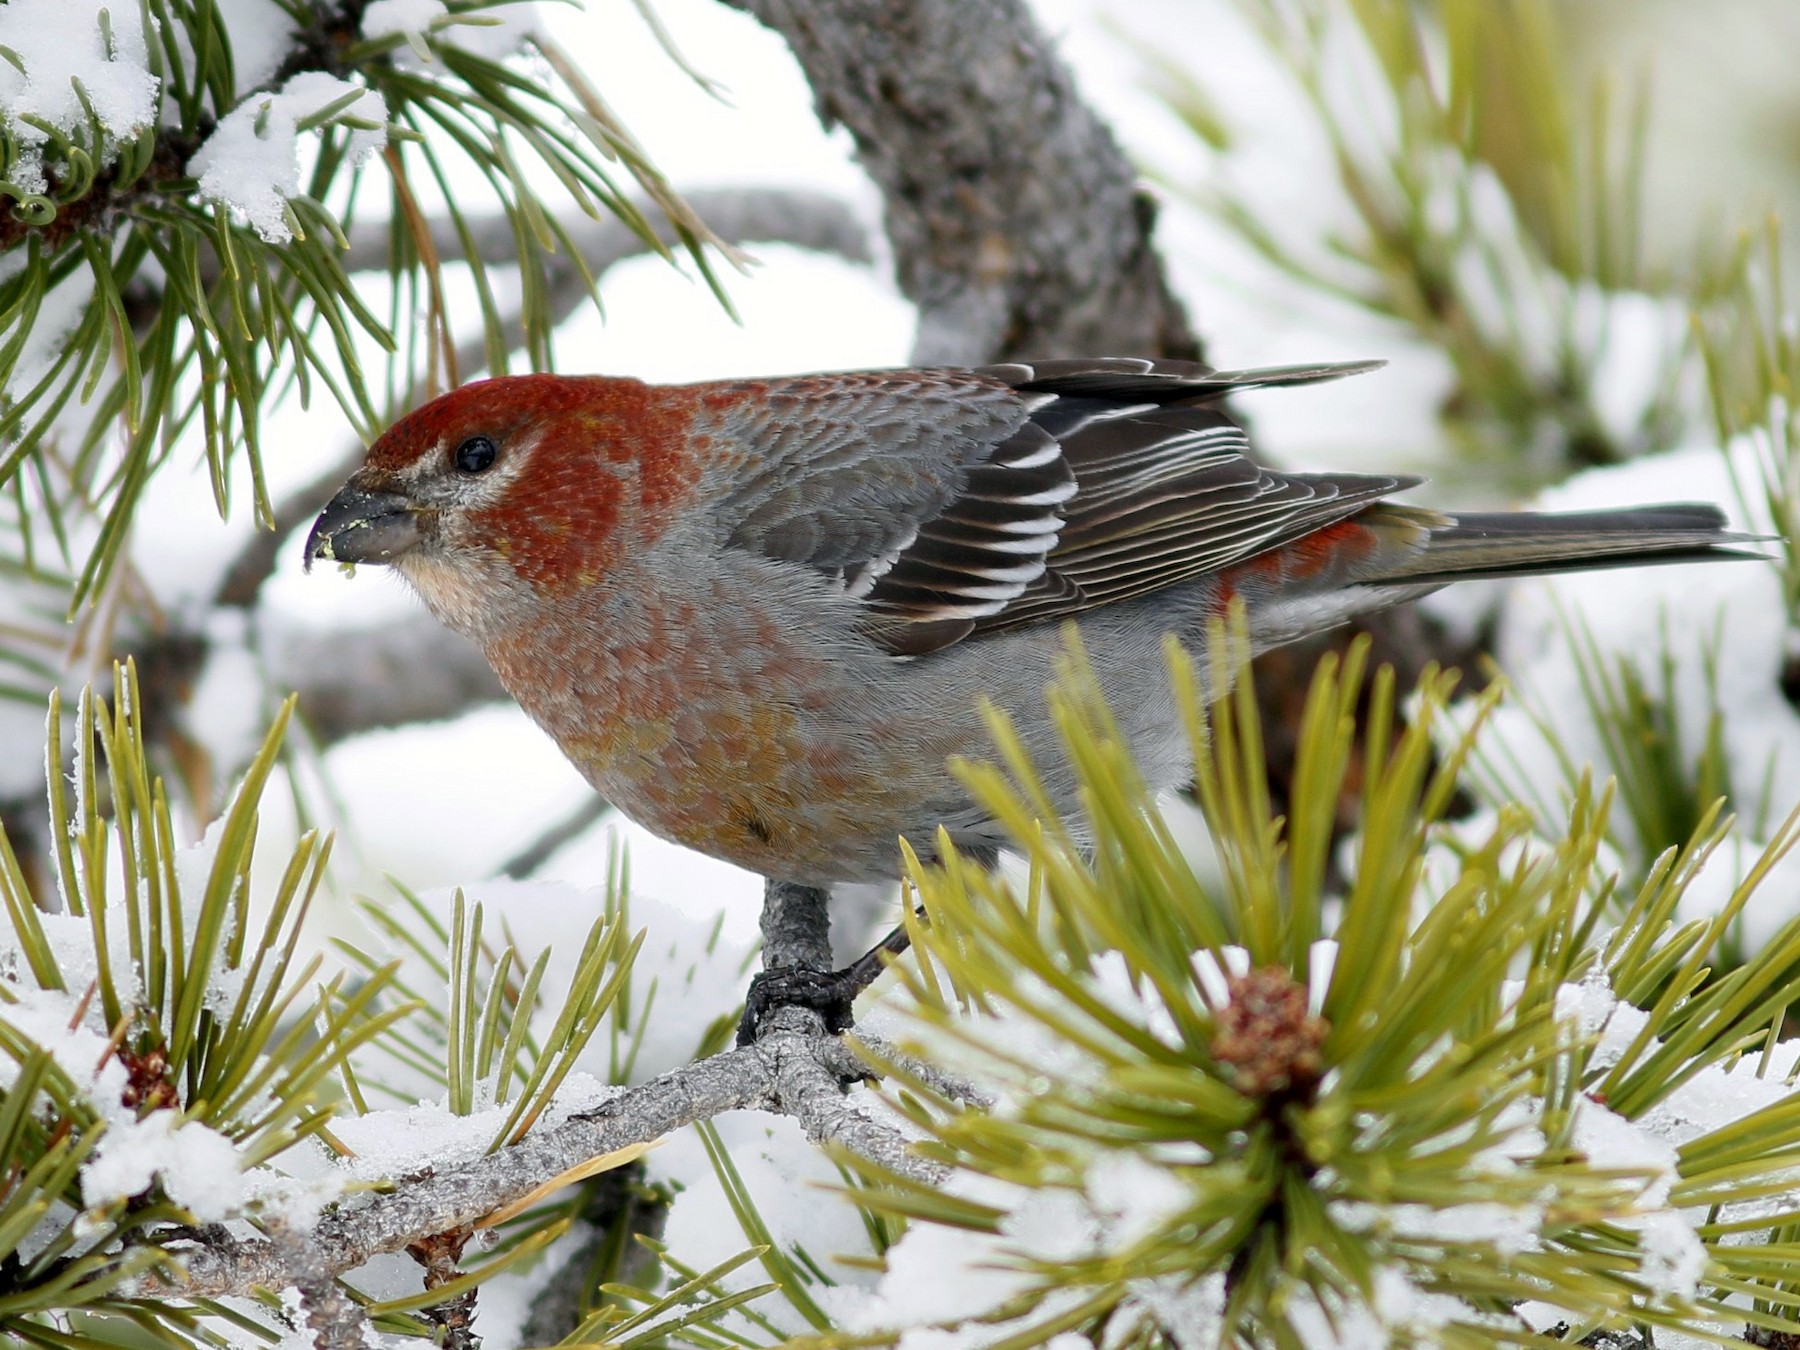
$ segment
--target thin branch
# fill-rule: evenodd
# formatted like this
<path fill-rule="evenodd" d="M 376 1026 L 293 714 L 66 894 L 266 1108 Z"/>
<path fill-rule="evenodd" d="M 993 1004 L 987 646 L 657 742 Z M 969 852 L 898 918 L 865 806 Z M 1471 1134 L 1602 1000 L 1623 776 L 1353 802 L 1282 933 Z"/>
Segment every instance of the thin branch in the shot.
<path fill-rule="evenodd" d="M 402 621 L 360 631 L 297 630 L 266 641 L 263 670 L 271 686 L 298 693 L 300 714 L 319 745 L 328 746 L 358 734 L 377 729 L 452 718 L 481 704 L 503 700 L 507 695 L 479 648 L 422 613 Z"/>
<path fill-rule="evenodd" d="M 877 1064 L 889 1066 L 912 1077 L 948 1099 L 981 1110 L 991 1110 L 995 1103 L 995 1097 L 967 1079 L 909 1055 L 887 1039 L 869 1032 L 859 1027 L 850 1034 L 853 1043 L 866 1048 L 870 1060 Z"/>
<path fill-rule="evenodd" d="M 440 1350 L 479 1350 L 481 1341 L 474 1331 L 479 1286 L 473 1286 L 441 1303 L 421 1309 L 421 1317 L 434 1328 L 433 1340 Z M 457 1279 L 460 1274 L 458 1263 L 471 1233 L 467 1228 L 433 1235 L 407 1247 L 408 1254 L 425 1267 L 424 1285 L 427 1290 L 439 1289 Z"/>
<path fill-rule="evenodd" d="M 834 255 L 855 263 L 872 263 L 871 230 L 840 197 L 803 188 L 759 187 L 695 190 L 683 197 L 716 235 L 729 244 L 778 243 Z M 595 276 L 618 262 L 650 252 L 644 240 L 616 218 L 577 217 L 563 222 L 579 253 Z M 518 245 L 515 225 L 502 213 L 465 218 L 479 260 L 492 266 L 517 265 Z M 386 222 L 361 221 L 348 232 L 348 248 L 341 259 L 347 272 L 385 271 L 389 264 L 390 231 Z M 467 257 L 461 236 L 452 220 L 438 215 L 428 220 L 430 241 L 444 262 Z M 683 243 L 665 217 L 644 212 L 660 243 L 673 250 Z M 561 253 L 550 255 L 552 265 L 579 274 L 569 256 Z"/>
<path fill-rule="evenodd" d="M 942 1184 L 947 1170 L 915 1154 L 895 1126 L 866 1114 L 843 1087 L 871 1072 L 840 1039 L 780 1030 L 750 1046 L 733 1049 L 671 1072 L 624 1092 L 600 1109 L 531 1135 L 516 1145 L 467 1163 L 395 1183 L 394 1190 L 325 1216 L 310 1233 L 309 1242 L 331 1275 L 352 1271 L 377 1255 L 400 1251 L 432 1235 L 470 1226 L 591 1158 L 668 1134 L 688 1124 L 737 1109 L 763 1109 L 793 1116 L 811 1140 L 841 1146 L 927 1184 Z M 149 1274 L 127 1283 L 119 1293 L 129 1298 L 210 1297 L 248 1294 L 258 1287 L 281 1288 L 293 1280 L 289 1265 L 272 1240 L 252 1239 L 172 1245 L 169 1250 L 184 1261 L 186 1277 L 172 1280 Z"/>
<path fill-rule="evenodd" d="M 611 803 L 597 794 L 588 794 L 574 811 L 547 827 L 533 840 L 500 865 L 499 875 L 514 879 L 528 879 L 564 846 L 584 834 L 612 811 Z"/>

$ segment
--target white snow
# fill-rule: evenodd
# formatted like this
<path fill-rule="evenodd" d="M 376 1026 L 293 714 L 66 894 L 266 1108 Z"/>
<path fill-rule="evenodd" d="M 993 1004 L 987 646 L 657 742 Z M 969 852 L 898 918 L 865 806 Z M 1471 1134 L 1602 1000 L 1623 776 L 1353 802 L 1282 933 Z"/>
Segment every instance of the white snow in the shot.
<path fill-rule="evenodd" d="M 58 962 L 75 992 L 47 991 L 20 984 L 24 966 L 6 933 L 9 949 L 0 963 L 10 1000 L 0 1007 L 0 1019 L 52 1056 L 58 1068 L 85 1097 L 103 1124 L 103 1135 L 80 1172 L 83 1201 L 91 1209 L 139 1193 L 160 1180 L 170 1199 L 206 1222 L 233 1216 L 243 1196 L 240 1154 L 231 1140 L 203 1123 L 184 1120 L 176 1109 L 154 1110 L 139 1120 L 136 1109 L 124 1103 L 129 1074 L 100 1024 L 98 1000 L 89 1000 L 84 1021 L 73 1019 L 94 966 L 86 921 L 45 915 L 46 932 L 59 954 L 76 958 Z M 10 1055 L 0 1055 L 0 1082 L 9 1084 L 16 1080 L 18 1064 Z M 117 952 L 113 968 L 123 976 L 130 971 L 130 961 Z M 122 991 L 128 998 L 133 991 L 127 979 Z M 75 955 L 85 945 L 85 961 Z"/>
<path fill-rule="evenodd" d="M 801 1248 L 837 1285 L 836 1290 L 816 1285 L 811 1292 L 836 1310 L 857 1299 L 856 1291 L 874 1280 L 868 1272 L 845 1264 L 838 1257 L 867 1258 L 872 1255 L 868 1232 L 853 1207 L 834 1194 L 844 1179 L 823 1151 L 810 1144 L 792 1118 L 741 1110 L 713 1121 L 723 1146 L 777 1248 L 787 1254 Z M 750 1245 L 694 1129 L 677 1132 L 645 1159 L 650 1179 L 673 1182 L 683 1188 L 669 1214 L 664 1237 L 673 1256 L 702 1270 L 737 1254 Z M 756 1306 L 794 1335 L 808 1330 L 776 1299 Z M 754 1261 L 727 1276 L 727 1288 L 740 1288 L 766 1281 L 768 1273 Z"/>
<path fill-rule="evenodd" d="M 1030 1276 L 1005 1259 L 1003 1240 L 995 1235 L 973 1233 L 938 1225 L 914 1223 L 886 1255 L 886 1269 L 874 1298 L 843 1320 L 849 1330 L 956 1323 L 981 1316 L 1027 1290 L 1033 1284 Z"/>
<path fill-rule="evenodd" d="M 1379 1205 L 1361 1201 L 1336 1201 L 1327 1206 L 1332 1219 L 1348 1231 L 1377 1233 L 1454 1244 L 1483 1244 L 1502 1254 L 1514 1254 L 1537 1249 L 1543 1216 L 1541 1208 L 1480 1202 L 1435 1206 L 1416 1204 Z"/>
<path fill-rule="evenodd" d="M 80 995 L 61 991 L 45 991 L 10 985 L 8 991 L 17 998 L 0 1009 L 0 1016 L 33 1044 L 49 1052 L 60 1069 L 79 1089 L 90 1094 L 102 1114 L 116 1114 L 127 1083 L 126 1069 L 116 1056 L 108 1053 L 108 1037 L 92 1012 L 78 1023 L 73 1016 Z M 0 1076 L 8 1085 L 17 1079 L 18 1064 L 8 1055 L 0 1055 Z"/>
<path fill-rule="evenodd" d="M 602 1081 L 640 1082 L 691 1060 L 707 1025 L 734 1012 L 741 1001 L 751 970 L 750 949 L 745 943 L 648 895 L 631 895 L 625 936 L 648 930 L 633 967 L 627 995 L 615 1006 L 610 1026 L 594 1036 L 578 1062 L 580 1071 Z M 546 950 L 551 954 L 540 986 L 542 1002 L 532 1026 L 540 1044 L 552 1029 L 589 928 L 603 908 L 604 892 L 598 887 L 580 889 L 554 882 L 493 879 L 462 887 L 471 915 L 478 904 L 483 910 L 483 944 L 495 952 L 506 942 L 514 946 L 525 970 Z M 356 943 L 386 959 L 405 957 L 402 978 L 425 994 L 442 987 L 417 959 L 364 935 Z M 455 888 L 433 888 L 418 897 L 447 929 Z M 396 1067 L 384 1070 L 380 1080 L 389 1086 L 424 1088 Z"/>
<path fill-rule="evenodd" d="M 1217 953 L 1207 950 L 1197 951 L 1190 960 L 1202 995 L 1209 1007 L 1221 1008 L 1230 1002 L 1229 979 L 1242 977 L 1249 972 L 1251 963 L 1249 952 L 1243 948 L 1234 946 Z"/>
<path fill-rule="evenodd" d="M 449 13 L 442 0 L 373 0 L 362 13 L 361 32 L 365 39 L 374 40 L 397 34 L 417 36 L 429 32 L 434 22 Z"/>
<path fill-rule="evenodd" d="M 22 71 L 12 61 L 0 60 L 0 124 L 22 143 L 22 153 L 9 174 L 12 183 L 29 192 L 46 191 L 44 149 L 51 137 L 36 121 L 47 123 L 95 155 L 103 166 L 115 157 L 118 142 L 150 124 L 156 115 L 158 86 L 146 65 L 148 57 L 140 7 L 134 3 L 97 3 L 93 0 L 10 0 L 0 7 L 0 45 L 18 58 Z M 75 88 L 78 82 L 109 141 L 89 147 L 88 112 Z"/>
<path fill-rule="evenodd" d="M 0 375 L 0 392 L 16 398 L 28 394 L 52 372 L 65 342 L 74 331 L 93 297 L 94 290 L 92 274 L 84 269 L 76 269 L 41 298 L 35 319 L 15 365 Z M 0 15 L 6 14 L 6 7 L 0 5 Z M 9 69 L 1 60 L 0 70 Z"/>
<path fill-rule="evenodd" d="M 1128 1333 L 1136 1323 L 1163 1330 L 1178 1350 L 1216 1350 L 1222 1343 L 1226 1284 L 1224 1272 L 1214 1272 L 1195 1279 L 1172 1276 L 1132 1281 L 1127 1298 L 1121 1302 L 1118 1314 L 1122 1333 Z"/>
<path fill-rule="evenodd" d="M 159 1179 L 170 1199 L 204 1222 L 218 1222 L 236 1216 L 243 1194 L 241 1158 L 232 1140 L 199 1122 L 182 1122 L 177 1111 L 163 1108 L 138 1119 L 128 1116 L 113 1120 L 80 1175 L 84 1202 L 93 1208 L 138 1194 Z"/>
<path fill-rule="evenodd" d="M 263 86 L 270 80 L 292 47 L 295 19 L 278 0 L 213 0 L 214 11 L 223 23 L 230 43 L 237 90 L 241 93 Z"/>
<path fill-rule="evenodd" d="M 387 107 L 380 93 L 323 72 L 310 71 L 293 76 L 276 93 L 247 99 L 225 116 L 189 161 L 201 195 L 224 203 L 243 216 L 265 241 L 284 244 L 294 237 L 285 203 L 301 193 L 301 123 L 348 97 L 353 100 L 330 119 L 334 123 L 355 123 L 349 133 L 347 158 L 359 164 L 386 144 Z"/>
<path fill-rule="evenodd" d="M 1179 1173 L 1132 1152 L 1120 1151 L 1101 1156 L 1087 1167 L 1084 1185 L 1089 1206 L 1100 1218 L 1112 1242 L 1126 1249 L 1159 1231 L 1187 1208 L 1192 1198 Z"/>
<path fill-rule="evenodd" d="M 452 1113 L 442 1101 L 422 1101 L 406 1108 L 338 1116 L 332 1123 L 333 1136 L 356 1155 L 340 1164 L 351 1177 L 372 1180 L 391 1178 L 471 1160 L 484 1155 L 509 1116 L 516 1101 L 463 1114 Z M 584 1073 L 571 1073 L 559 1090 L 554 1108 L 543 1117 L 542 1128 L 549 1128 L 577 1113 L 593 1110 L 618 1094 L 618 1090 Z"/>
<path fill-rule="evenodd" d="M 1727 938 L 1736 951 L 1749 956 L 1766 948 L 1780 929 L 1800 915 L 1800 851 L 1790 850 L 1771 868 L 1739 910 Z M 1682 921 L 1713 916 L 1724 910 L 1767 850 L 1762 842 L 1736 834 L 1721 842 L 1683 893 L 1677 912 Z"/>

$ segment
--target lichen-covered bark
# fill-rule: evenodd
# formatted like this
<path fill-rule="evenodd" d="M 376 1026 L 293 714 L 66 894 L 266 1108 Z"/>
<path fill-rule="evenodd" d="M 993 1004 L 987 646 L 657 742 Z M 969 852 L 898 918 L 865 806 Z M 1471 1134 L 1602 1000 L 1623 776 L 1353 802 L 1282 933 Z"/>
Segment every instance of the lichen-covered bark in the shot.
<path fill-rule="evenodd" d="M 822 121 L 849 129 L 861 163 L 882 192 L 900 287 L 918 306 L 920 319 L 914 359 L 921 364 L 973 364 L 1015 358 L 1123 354 L 1198 358 L 1198 342 L 1150 244 L 1154 212 L 1116 140 L 1074 89 L 1073 79 L 1022 0 L 727 0 L 785 36 L 805 72 Z"/>

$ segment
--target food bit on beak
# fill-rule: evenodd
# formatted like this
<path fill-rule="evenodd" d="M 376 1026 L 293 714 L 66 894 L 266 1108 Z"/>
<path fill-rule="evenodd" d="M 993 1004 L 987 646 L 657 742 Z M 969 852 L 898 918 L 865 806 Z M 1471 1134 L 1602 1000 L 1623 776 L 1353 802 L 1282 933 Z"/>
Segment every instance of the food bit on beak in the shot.
<path fill-rule="evenodd" d="M 422 538 L 420 512 L 408 497 L 390 491 L 370 490 L 352 483 L 340 490 L 317 518 L 305 544 L 305 565 L 308 571 L 316 558 L 352 566 L 357 563 L 386 564 L 416 546 Z"/>

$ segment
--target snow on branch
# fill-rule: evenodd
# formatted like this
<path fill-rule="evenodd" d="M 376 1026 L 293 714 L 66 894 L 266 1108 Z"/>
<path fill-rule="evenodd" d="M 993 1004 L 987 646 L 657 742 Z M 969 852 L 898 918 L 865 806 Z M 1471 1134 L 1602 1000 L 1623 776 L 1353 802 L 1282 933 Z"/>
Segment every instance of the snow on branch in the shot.
<path fill-rule="evenodd" d="M 379 1254 L 397 1252 L 431 1235 L 473 1227 L 596 1157 L 657 1140 L 684 1126 L 735 1110 L 758 1109 L 793 1115 L 814 1142 L 834 1144 L 927 1185 L 942 1180 L 943 1170 L 909 1152 L 895 1127 L 863 1112 L 843 1087 L 872 1071 L 838 1038 L 787 1032 L 675 1069 L 616 1096 L 598 1109 L 532 1134 L 520 1143 L 468 1163 L 397 1182 L 391 1191 L 324 1216 L 305 1242 L 331 1275 L 353 1270 Z M 180 1276 L 144 1275 L 120 1288 L 122 1297 L 214 1297 L 282 1287 L 295 1279 L 291 1262 L 277 1240 L 199 1239 L 172 1250 L 183 1259 Z"/>

